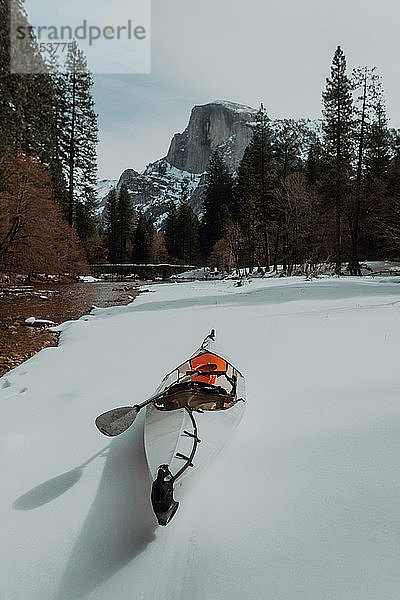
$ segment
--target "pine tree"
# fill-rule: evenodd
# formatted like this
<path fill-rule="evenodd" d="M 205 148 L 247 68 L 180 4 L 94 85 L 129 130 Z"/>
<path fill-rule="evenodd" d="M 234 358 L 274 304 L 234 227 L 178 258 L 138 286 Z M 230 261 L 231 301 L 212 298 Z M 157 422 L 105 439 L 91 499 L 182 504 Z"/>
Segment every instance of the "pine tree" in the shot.
<path fill-rule="evenodd" d="M 379 259 L 384 258 L 395 250 L 388 236 L 382 230 L 384 224 L 390 223 L 388 230 L 392 230 L 393 220 L 389 215 L 395 213 L 396 195 L 392 196 L 391 189 L 398 187 L 395 182 L 397 170 L 396 165 L 398 153 L 393 145 L 393 137 L 388 128 L 383 91 L 379 79 L 372 107 L 371 116 L 366 136 L 365 159 L 365 170 L 363 186 L 364 191 L 360 217 L 360 247 L 364 254 Z"/>
<path fill-rule="evenodd" d="M 28 156 L 37 157 L 50 173 L 53 190 L 53 198 L 62 203 L 65 199 L 66 186 L 62 171 L 61 161 L 56 151 L 57 143 L 57 125 L 56 120 L 57 98 L 53 77 L 55 65 L 45 62 L 40 55 L 35 41 L 28 36 L 25 42 L 24 57 L 35 64 L 38 72 L 30 74 L 10 73 L 10 2 L 0 1 L 0 21 L 3 25 L 0 29 L 0 129 L 2 133 L 0 140 L 0 157 L 11 151 L 16 153 L 23 152 Z M 21 0 L 14 0 L 13 4 L 14 18 L 26 29 L 29 25 Z"/>
<path fill-rule="evenodd" d="M 387 181 L 386 198 L 386 209 L 383 216 L 379 222 L 378 227 L 381 239 L 385 241 L 385 247 L 390 253 L 396 257 L 400 255 L 400 153 L 398 152 L 389 165 Z"/>
<path fill-rule="evenodd" d="M 271 136 L 271 141 L 275 163 L 276 175 L 278 179 L 283 179 L 291 173 L 302 171 L 303 165 L 301 156 L 304 150 L 304 137 L 306 130 L 305 125 L 303 121 L 297 121 L 293 119 L 284 119 L 279 122 L 279 126 Z"/>
<path fill-rule="evenodd" d="M 36 41 L 27 35 L 24 56 L 27 62 L 24 66 L 33 69 L 31 74 L 10 74 L 10 54 L 15 57 L 15 53 L 11 52 L 9 32 L 10 3 L 0 1 L 0 12 L 2 26 L 0 36 L 2 42 L 0 50 L 0 126 L 2 133 L 0 141 L 0 156 L 22 153 L 40 161 L 50 175 L 53 198 L 62 206 L 72 225 L 73 218 L 89 255 L 92 242 L 98 245 L 96 206 L 94 187 L 96 180 L 96 153 L 94 144 L 97 138 L 97 126 L 90 89 L 92 83 L 89 74 L 79 74 L 80 83 L 76 83 L 75 92 L 71 94 L 72 73 L 61 75 L 54 57 L 46 62 L 40 55 Z M 17 0 L 13 4 L 16 16 L 24 29 L 29 26 L 22 2 Z M 72 203 L 68 201 L 67 182 L 66 175 L 70 180 L 69 191 L 74 190 Z M 75 115 L 74 135 L 70 136 L 72 111 Z M 84 56 L 77 51 L 77 62 L 84 64 Z M 71 109 L 71 97 L 75 98 L 75 109 Z M 74 174 L 70 177 L 70 169 L 72 162 Z M 70 151 L 72 147 L 74 158 L 71 162 Z M 86 93 L 83 91 L 86 80 Z"/>
<path fill-rule="evenodd" d="M 114 188 L 109 194 L 106 202 L 104 215 L 105 231 L 107 237 L 108 259 L 111 263 L 115 263 L 119 252 L 119 234 L 118 211 L 118 202 L 116 189 Z"/>
<path fill-rule="evenodd" d="M 49 78 L 52 89 L 52 142 L 49 151 L 49 161 L 53 190 L 53 197 L 61 206 L 67 220 L 69 211 L 69 192 L 67 184 L 68 168 L 65 152 L 63 152 L 63 145 L 65 118 L 65 102 L 66 78 L 64 74 L 61 74 L 56 55 L 52 55 L 48 61 Z"/>
<path fill-rule="evenodd" d="M 211 157 L 209 166 L 207 170 L 207 181 L 204 195 L 203 210 L 203 216 L 201 226 L 201 240 L 202 254 L 206 260 L 209 256 L 216 242 L 223 237 L 226 224 L 226 211 L 231 212 L 233 204 L 233 179 L 227 167 L 217 151 Z"/>
<path fill-rule="evenodd" d="M 257 216 L 257 199 L 254 192 L 255 182 L 255 177 L 252 152 L 248 146 L 238 168 L 237 177 L 235 188 L 235 206 L 234 217 L 240 225 L 244 241 L 245 253 L 243 257 L 244 264 L 252 270 L 256 260 L 256 250 L 259 244 L 259 232 Z"/>
<path fill-rule="evenodd" d="M 275 209 L 272 214 L 276 223 L 276 231 L 274 261 L 275 270 L 277 270 L 280 237 L 283 243 L 283 272 L 290 272 L 294 256 L 294 248 L 290 252 L 290 231 L 292 227 L 293 217 L 293 200 L 288 192 L 294 190 L 292 174 L 301 172 L 304 167 L 301 156 L 304 149 L 304 122 L 289 119 L 285 119 L 280 122 L 279 127 L 272 137 L 272 146 L 274 155 L 276 178 L 274 186 Z M 279 195 L 279 201 L 276 200 Z"/>
<path fill-rule="evenodd" d="M 390 162 L 393 157 L 392 138 L 388 127 L 388 123 L 386 114 L 385 101 L 381 87 L 379 86 L 374 99 L 372 113 L 369 128 L 367 132 L 365 164 L 366 172 L 367 177 L 380 178 L 386 178 L 388 171 Z"/>
<path fill-rule="evenodd" d="M 152 222 L 144 216 L 142 212 L 139 212 L 138 218 L 133 238 L 132 261 L 138 264 L 145 264 L 151 262 L 152 258 L 152 244 L 155 232 Z"/>
<path fill-rule="evenodd" d="M 180 203 L 177 213 L 176 232 L 177 230 L 177 258 L 184 264 L 192 265 L 197 263 L 199 255 L 199 221 L 185 197 Z"/>
<path fill-rule="evenodd" d="M 97 116 L 94 109 L 94 103 L 92 95 L 93 77 L 88 68 L 86 59 L 83 53 L 74 43 L 73 48 L 69 50 L 65 64 L 66 71 L 60 90 L 63 95 L 63 117 L 60 123 L 60 143 L 63 160 L 68 179 L 68 221 L 71 227 L 74 219 L 75 203 L 85 204 L 87 214 L 93 216 L 95 201 L 95 186 L 97 179 L 96 148 L 98 137 Z"/>
<path fill-rule="evenodd" d="M 118 250 L 116 258 L 119 263 L 128 263 L 131 256 L 133 225 L 133 211 L 130 196 L 126 184 L 122 184 L 120 188 L 118 196 L 117 209 L 118 239 Z"/>
<path fill-rule="evenodd" d="M 373 213 L 379 214 L 380 210 L 379 205 L 383 204 L 384 179 L 387 173 L 390 157 L 390 148 L 391 140 L 387 125 L 385 112 L 383 92 L 380 79 L 376 74 L 375 69 L 366 68 L 354 70 L 353 75 L 353 86 L 358 95 L 355 107 L 355 141 L 357 149 L 355 165 L 355 174 L 352 189 L 346 209 L 351 240 L 351 253 L 348 269 L 352 275 L 361 275 L 361 270 L 359 262 L 359 249 L 362 225 L 367 226 Z M 374 236 L 373 229 L 370 233 Z"/>
<path fill-rule="evenodd" d="M 77 202 L 75 210 L 75 221 L 74 228 L 78 235 L 86 252 L 88 263 L 98 262 L 96 259 L 101 243 L 99 231 L 100 229 L 99 223 L 95 211 L 95 207 L 94 203 L 85 202 L 87 203 Z"/>
<path fill-rule="evenodd" d="M 326 80 L 326 89 L 323 95 L 324 112 L 323 110 L 324 151 L 326 164 L 326 177 L 324 186 L 329 202 L 328 209 L 333 203 L 336 225 L 336 273 L 341 274 L 342 254 L 342 227 L 343 205 L 348 194 L 349 184 L 351 173 L 351 163 L 354 155 L 353 136 L 353 110 L 352 87 L 351 82 L 346 72 L 346 62 L 345 55 L 339 45 L 333 59 L 330 78 Z"/>
<path fill-rule="evenodd" d="M 0 0 L 0 21 L 1 25 L 0 30 L 0 129 L 1 133 L 0 140 L 0 159 L 3 158 L 8 149 L 12 148 L 11 137 L 11 126 L 13 115 L 12 104 L 12 96 L 10 86 L 10 13 L 9 15 L 10 5 L 8 1 Z"/>
<path fill-rule="evenodd" d="M 165 244 L 169 255 L 172 259 L 176 259 L 178 255 L 177 228 L 177 211 L 175 203 L 172 199 L 168 206 L 166 219 L 164 224 Z"/>
<path fill-rule="evenodd" d="M 323 149 L 321 144 L 319 140 L 315 139 L 310 145 L 308 150 L 307 157 L 305 164 L 305 175 L 309 183 L 314 186 L 321 181 L 323 170 Z"/>
<path fill-rule="evenodd" d="M 375 77 L 373 73 L 365 69 L 358 69 L 353 72 L 353 89 L 359 92 L 358 101 L 355 106 L 354 115 L 354 130 L 357 155 L 355 172 L 355 177 L 346 210 L 348 219 L 351 242 L 351 255 L 348 268 L 352 275 L 361 275 L 361 269 L 359 263 L 359 255 L 360 217 L 365 169 L 365 153 L 370 116 L 372 95 L 374 95 Z"/>
<path fill-rule="evenodd" d="M 256 261 L 260 264 L 264 264 L 269 271 L 271 260 L 271 233 L 274 217 L 274 188 L 276 176 L 276 169 L 271 142 L 271 134 L 269 124 L 269 119 L 262 104 L 256 118 L 257 124 L 254 130 L 252 140 L 246 149 L 242 160 L 239 166 L 235 192 L 236 200 L 236 209 L 234 213 L 241 224 L 248 252 L 246 260 L 251 270 L 255 265 Z"/>

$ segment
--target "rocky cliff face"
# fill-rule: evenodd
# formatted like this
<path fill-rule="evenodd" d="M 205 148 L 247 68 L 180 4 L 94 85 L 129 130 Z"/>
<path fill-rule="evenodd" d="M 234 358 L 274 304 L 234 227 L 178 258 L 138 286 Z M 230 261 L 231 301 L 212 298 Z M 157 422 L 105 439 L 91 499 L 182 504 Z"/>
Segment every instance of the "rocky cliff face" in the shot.
<path fill-rule="evenodd" d="M 143 211 L 146 215 L 151 217 L 156 227 L 160 228 L 165 218 L 168 204 L 171 199 L 178 201 L 185 187 L 188 191 L 193 209 L 199 214 L 201 210 L 204 175 L 211 156 L 215 150 L 219 149 L 226 163 L 232 172 L 236 170 L 252 135 L 252 125 L 255 119 L 256 109 L 228 102 L 214 102 L 201 106 L 195 106 L 192 110 L 188 125 L 184 132 L 175 134 L 171 142 L 167 156 L 147 166 L 143 173 L 139 173 L 132 169 L 124 170 L 116 186 L 114 182 L 100 181 L 98 188 L 99 211 L 102 212 L 109 192 L 112 187 L 120 188 L 122 184 L 126 184 L 130 193 L 134 209 Z"/>
<path fill-rule="evenodd" d="M 212 154 L 218 149 L 232 173 L 236 171 L 243 156 L 245 150 L 251 139 L 257 110 L 249 107 L 229 102 L 213 102 L 192 108 L 188 125 L 183 133 L 175 134 L 165 157 L 147 166 L 143 172 L 139 173 L 132 169 L 128 169 L 123 172 L 116 186 L 118 190 L 123 183 L 127 185 L 134 209 L 143 212 L 152 219 L 157 229 L 161 228 L 165 219 L 168 205 L 171 200 L 177 201 L 181 198 L 183 188 L 189 193 L 190 203 L 197 214 L 201 214 L 202 198 L 205 181 L 205 172 Z M 115 182 L 108 182 L 103 180 L 98 187 L 99 213 L 103 210 L 110 189 L 115 186 Z M 270 122 L 274 128 L 279 129 L 280 121 Z"/>
<path fill-rule="evenodd" d="M 182 134 L 174 134 L 166 159 L 172 165 L 178 169 L 192 173 L 203 173 L 207 168 L 209 160 L 216 149 L 220 149 L 225 160 L 231 171 L 236 171 L 245 149 L 250 141 L 252 133 L 251 123 L 255 120 L 256 111 L 252 108 L 226 102 L 215 102 L 200 106 L 195 106 L 192 110 L 188 126 Z"/>

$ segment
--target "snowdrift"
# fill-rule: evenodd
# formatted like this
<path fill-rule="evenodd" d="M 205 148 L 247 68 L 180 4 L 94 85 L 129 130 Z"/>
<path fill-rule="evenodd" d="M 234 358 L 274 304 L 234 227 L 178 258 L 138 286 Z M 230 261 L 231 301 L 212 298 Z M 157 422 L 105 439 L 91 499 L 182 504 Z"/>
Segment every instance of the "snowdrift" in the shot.
<path fill-rule="evenodd" d="M 62 325 L 59 348 L 47 348 L 0 380 L 1 428 L 0 443 L 2 543 L 0 549 L 0 600 L 111 600 L 152 599 L 235 600 L 269 598 L 276 600 L 393 600 L 399 597 L 400 527 L 399 506 L 400 426 L 399 385 L 400 319 L 400 284 L 397 278 L 307 280 L 294 278 L 258 280 L 238 289 L 231 280 L 152 286 L 152 294 L 139 296 L 130 306 L 93 310 L 89 316 Z M 158 527 L 149 500 L 151 484 L 143 448 L 143 415 L 139 415 L 133 427 L 117 439 L 106 440 L 92 423 L 98 414 L 114 406 L 138 403 L 150 395 L 162 376 L 192 352 L 194 344 L 215 326 L 219 340 L 235 358 L 247 376 L 248 400 L 244 419 L 227 445 L 206 470 L 191 477 L 178 513 L 166 530 Z"/>

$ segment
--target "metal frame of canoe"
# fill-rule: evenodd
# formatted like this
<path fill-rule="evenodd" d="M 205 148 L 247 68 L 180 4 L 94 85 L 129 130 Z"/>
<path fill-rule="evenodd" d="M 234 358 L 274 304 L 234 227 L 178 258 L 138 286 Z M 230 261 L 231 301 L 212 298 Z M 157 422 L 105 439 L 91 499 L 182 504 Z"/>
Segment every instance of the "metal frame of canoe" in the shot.
<path fill-rule="evenodd" d="M 174 515 L 179 504 L 173 497 L 174 485 L 177 481 L 189 467 L 193 467 L 193 461 L 200 441 L 197 424 L 193 414 L 195 411 L 201 413 L 228 410 L 238 402 L 246 400 L 237 397 L 237 379 L 244 376 L 232 364 L 218 354 L 208 349 L 208 337 L 212 342 L 214 338 L 209 335 L 204 341 L 201 347 L 193 356 L 166 375 L 157 390 L 158 396 L 152 402 L 155 408 L 162 411 L 168 411 L 183 409 L 188 413 L 193 427 L 193 432 L 183 431 L 182 435 L 193 438 L 193 446 L 189 456 L 179 453 L 175 454 L 176 458 L 185 460 L 185 464 L 174 474 L 170 471 L 169 464 L 160 464 L 157 476 L 152 485 L 151 497 L 153 509 L 160 525 L 166 526 Z M 219 360 L 204 364 L 196 368 L 192 368 L 192 360 L 203 357 Z M 225 377 L 232 389 L 228 390 L 220 385 L 215 385 L 215 380 L 220 377 Z M 187 402 L 168 406 L 163 401 L 169 402 L 177 395 Z M 196 399 L 196 395 L 201 397 L 201 401 L 195 406 L 190 406 L 190 399 Z M 218 364 L 225 363 L 225 370 L 218 370 Z M 207 384 L 205 380 L 214 377 L 212 384 Z M 169 383 L 170 378 L 175 375 L 176 379 Z M 233 372 L 228 375 L 229 368 Z"/>
<path fill-rule="evenodd" d="M 115 408 L 98 416 L 95 421 L 97 428 L 105 435 L 113 437 L 122 433 L 130 427 L 141 409 L 153 407 L 156 413 L 187 413 L 193 427 L 193 432 L 185 430 L 179 434 L 194 439 L 191 451 L 184 454 L 175 451 L 170 466 L 175 458 L 185 460 L 185 464 L 173 474 L 168 464 L 159 465 L 157 475 L 153 482 L 151 496 L 153 509 L 160 525 L 167 525 L 177 510 L 179 503 L 173 499 L 174 485 L 190 466 L 194 466 L 193 460 L 200 443 L 197 424 L 193 413 L 216 412 L 233 415 L 233 421 L 237 421 L 240 412 L 229 411 L 241 401 L 245 402 L 245 386 L 243 374 L 218 352 L 214 352 L 210 347 L 215 340 L 215 331 L 213 330 L 204 340 L 200 348 L 187 360 L 165 376 L 154 395 L 138 405 Z M 217 382 L 220 377 L 225 379 Z M 148 463 L 150 468 L 149 458 L 147 454 Z"/>

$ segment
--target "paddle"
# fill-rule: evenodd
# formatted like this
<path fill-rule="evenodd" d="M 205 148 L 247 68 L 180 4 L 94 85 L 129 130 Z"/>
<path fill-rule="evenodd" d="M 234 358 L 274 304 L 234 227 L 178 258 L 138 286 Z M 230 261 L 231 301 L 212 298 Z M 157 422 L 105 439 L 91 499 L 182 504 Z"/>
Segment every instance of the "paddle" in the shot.
<path fill-rule="evenodd" d="M 139 405 L 115 408 L 108 411 L 100 415 L 96 418 L 95 423 L 100 432 L 107 436 L 112 437 L 119 435 L 128 429 L 134 422 L 139 411 L 145 406 L 151 403 L 156 398 L 152 396 L 152 398 Z"/>
<path fill-rule="evenodd" d="M 96 426 L 100 432 L 109 437 L 113 437 L 119 435 L 128 429 L 132 425 L 135 420 L 137 415 L 141 409 L 154 401 L 163 395 L 166 390 L 153 396 L 139 405 L 114 408 L 98 416 L 95 421 Z M 221 375 L 225 374 L 225 371 L 212 371 L 194 370 L 186 372 L 186 376 L 181 379 L 178 383 L 183 383 L 189 379 L 194 375 Z"/>

